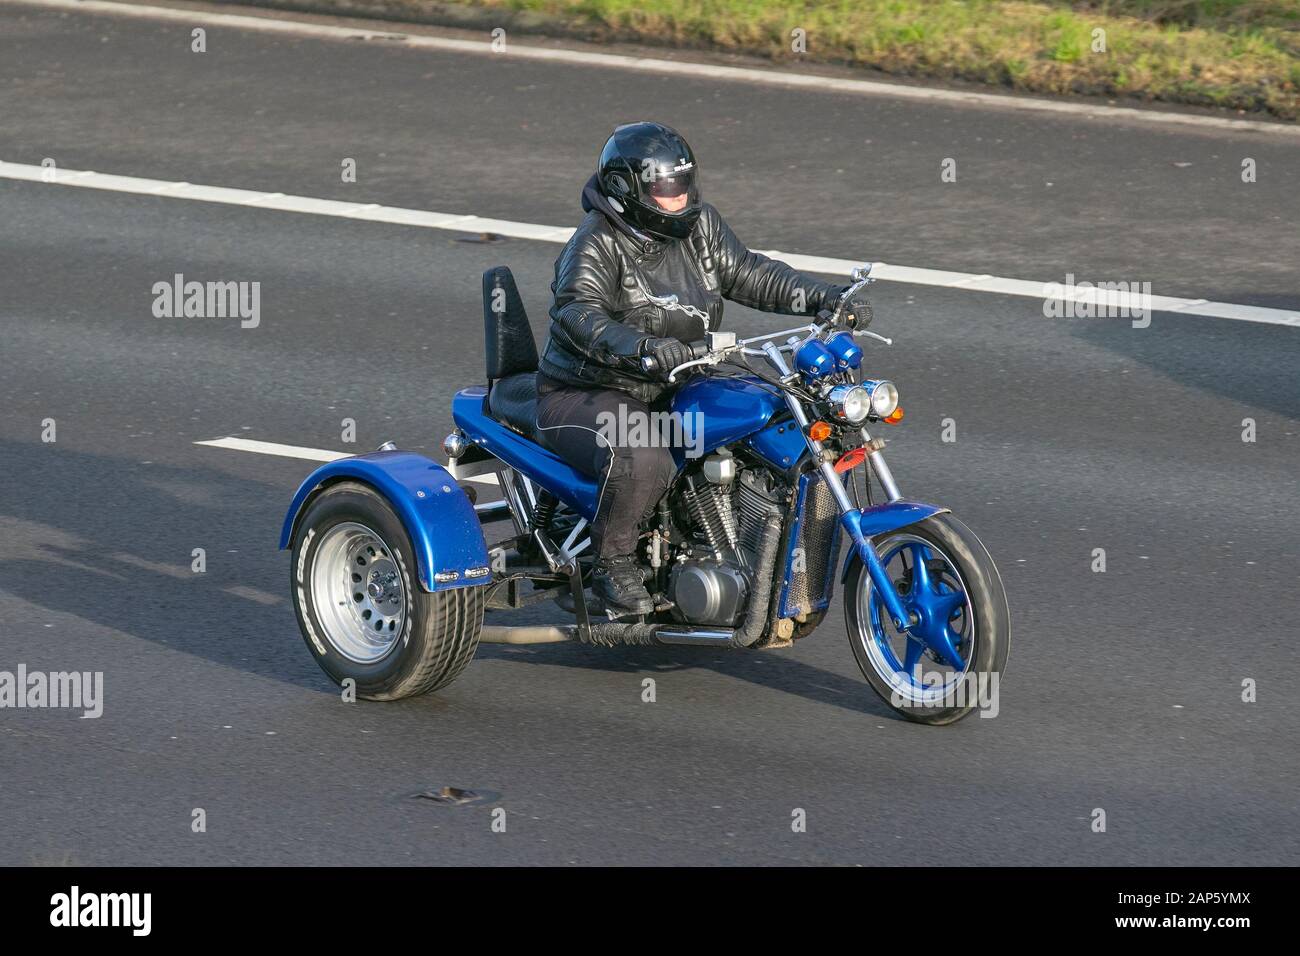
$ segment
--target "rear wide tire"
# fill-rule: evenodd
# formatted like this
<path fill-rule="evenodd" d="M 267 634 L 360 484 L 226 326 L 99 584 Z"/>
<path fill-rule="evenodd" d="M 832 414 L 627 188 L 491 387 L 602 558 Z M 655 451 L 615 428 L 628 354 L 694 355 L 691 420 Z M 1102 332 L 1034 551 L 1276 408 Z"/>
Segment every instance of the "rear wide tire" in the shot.
<path fill-rule="evenodd" d="M 340 686 L 351 679 L 358 698 L 387 701 L 429 693 L 449 684 L 463 671 L 475 655 L 483 620 L 487 588 L 483 585 L 452 588 L 430 593 L 421 589 L 410 538 L 387 500 L 367 484 L 344 482 L 329 487 L 312 500 L 298 520 L 292 547 L 291 582 L 295 611 L 306 646 L 326 674 Z M 373 637 L 357 617 L 354 623 L 349 616 L 353 609 L 343 607 L 350 596 L 335 595 L 336 542 L 350 529 L 359 529 L 351 537 L 370 541 L 369 554 L 397 573 L 384 596 L 392 610 L 393 633 L 387 646 L 382 637 L 360 654 L 353 622 L 365 638 Z M 356 567 L 362 574 L 348 574 L 357 589 L 358 607 L 365 589 L 364 567 Z M 333 601 L 341 610 L 321 605 Z M 337 586 L 351 593 L 352 584 Z"/>

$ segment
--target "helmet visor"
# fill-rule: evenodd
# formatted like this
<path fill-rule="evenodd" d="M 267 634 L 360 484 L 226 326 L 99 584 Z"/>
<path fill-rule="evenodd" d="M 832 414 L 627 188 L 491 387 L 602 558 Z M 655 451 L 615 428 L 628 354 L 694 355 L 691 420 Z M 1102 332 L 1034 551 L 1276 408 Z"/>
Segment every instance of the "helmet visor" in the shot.
<path fill-rule="evenodd" d="M 642 183 L 646 204 L 669 214 L 679 213 L 694 205 L 696 181 L 694 163 L 683 162 L 669 166 L 646 166 Z"/>
<path fill-rule="evenodd" d="M 683 156 L 681 160 L 655 163 L 649 159 L 641 166 L 641 184 L 644 195 L 651 199 L 658 200 L 662 199 L 675 200 L 694 192 L 695 187 L 695 163 Z M 665 206 L 660 201 L 659 206 Z"/>
<path fill-rule="evenodd" d="M 669 199 L 688 194 L 694 182 L 693 171 L 686 171 L 675 175 L 654 179 L 647 184 L 647 191 L 649 195 L 657 199 L 664 198 Z"/>

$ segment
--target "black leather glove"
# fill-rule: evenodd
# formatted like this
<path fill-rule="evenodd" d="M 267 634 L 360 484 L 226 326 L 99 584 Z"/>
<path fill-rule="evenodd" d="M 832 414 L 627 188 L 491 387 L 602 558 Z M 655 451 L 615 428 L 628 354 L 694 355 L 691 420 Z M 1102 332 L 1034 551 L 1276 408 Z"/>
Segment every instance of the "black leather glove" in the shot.
<path fill-rule="evenodd" d="M 642 344 L 642 354 L 654 359 L 654 367 L 649 370 L 658 377 L 665 380 L 675 367 L 691 360 L 692 354 L 689 348 L 677 338 L 663 338 L 651 337 Z"/>
<path fill-rule="evenodd" d="M 873 318 L 873 312 L 872 307 L 867 297 L 865 287 L 857 290 L 843 305 L 840 311 L 840 323 L 849 329 L 856 330 L 868 328 Z M 830 310 L 834 308 L 835 304 L 839 299 L 850 287 L 846 286 L 840 289 L 837 294 L 827 301 L 824 308 Z"/>

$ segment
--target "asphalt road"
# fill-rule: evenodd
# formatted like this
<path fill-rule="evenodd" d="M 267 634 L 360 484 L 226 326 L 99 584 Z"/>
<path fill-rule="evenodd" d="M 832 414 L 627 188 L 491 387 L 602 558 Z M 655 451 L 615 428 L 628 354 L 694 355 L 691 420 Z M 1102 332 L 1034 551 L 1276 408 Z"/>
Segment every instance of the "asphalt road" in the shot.
<path fill-rule="evenodd" d="M 482 381 L 480 272 L 500 262 L 513 267 L 541 337 L 555 244 L 521 241 L 474 243 L 455 233 L 0 180 L 0 669 L 104 671 L 104 713 L 0 709 L 0 864 L 1244 864 L 1297 862 L 1297 613 L 1300 330 L 1159 313 L 1147 329 L 1119 319 L 1045 319 L 1038 300 L 884 283 L 876 286 L 877 327 L 897 344 L 869 351 L 871 369 L 898 381 L 908 417 L 890 436 L 889 460 L 908 495 L 947 504 L 982 536 L 1000 566 L 1014 615 L 1014 643 L 997 716 L 935 730 L 896 720 L 858 675 L 838 600 L 817 634 L 782 652 L 486 646 L 463 676 L 439 695 L 391 704 L 345 704 L 302 647 L 288 597 L 288 557 L 274 549 L 284 508 L 310 463 L 193 445 L 223 435 L 341 450 L 341 419 L 355 418 L 360 451 L 386 440 L 436 455 L 455 388 Z M 0 160 L 405 206 L 562 225 L 578 222 L 578 192 L 611 125 L 650 115 L 682 128 L 702 157 L 707 193 L 751 246 L 1028 278 L 1150 281 L 1157 293 L 1300 308 L 1300 144 L 1246 134 L 1073 119 L 787 90 L 210 29 L 207 54 L 190 53 L 188 28 L 0 4 Z M 153 318 L 151 286 L 174 275 L 262 283 L 262 321 Z M 447 785 L 487 792 L 508 812 L 506 833 L 492 832 L 489 806 L 443 807 L 413 795 Z M 746 332 L 771 325 L 737 306 L 727 320 Z M 358 159 L 358 183 L 340 182 L 342 158 Z M 1258 183 L 1239 181 L 1244 156 L 1258 161 Z M 502 622 L 561 619 L 546 607 Z M 958 160 L 958 182 L 939 182 L 946 157 Z M 207 573 L 190 572 L 192 549 L 206 549 Z M 657 702 L 641 703 L 643 678 L 657 680 Z M 807 833 L 791 832 L 793 809 L 807 811 Z M 942 419 L 956 420 L 957 442 L 941 442 Z M 1106 549 L 1107 572 L 1092 573 L 1094 548 Z M 206 833 L 191 832 L 194 808 L 206 811 Z M 57 441 L 42 442 L 43 420 L 56 420 Z"/>

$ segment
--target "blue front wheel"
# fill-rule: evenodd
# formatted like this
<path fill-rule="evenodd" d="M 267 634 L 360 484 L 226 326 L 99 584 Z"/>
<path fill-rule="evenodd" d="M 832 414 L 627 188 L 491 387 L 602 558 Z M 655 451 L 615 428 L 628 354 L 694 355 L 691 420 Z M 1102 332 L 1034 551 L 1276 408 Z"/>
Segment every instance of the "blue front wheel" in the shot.
<path fill-rule="evenodd" d="M 862 561 L 855 557 L 850 565 L 845 590 L 846 617 L 850 643 L 861 670 L 873 688 L 900 716 L 926 724 L 951 724 L 977 707 L 992 717 L 1000 708 L 1000 679 L 1009 653 L 1010 619 L 1005 593 L 994 563 L 981 542 L 965 525 L 945 512 L 872 540 L 877 552 L 914 623 L 906 632 L 895 627 Z"/>

